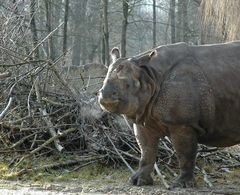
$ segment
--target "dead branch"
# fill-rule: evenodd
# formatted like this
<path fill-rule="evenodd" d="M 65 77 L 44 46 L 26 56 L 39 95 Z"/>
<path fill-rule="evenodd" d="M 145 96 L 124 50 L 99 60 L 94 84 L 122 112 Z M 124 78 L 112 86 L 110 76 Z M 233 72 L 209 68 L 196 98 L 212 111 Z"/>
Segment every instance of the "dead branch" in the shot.
<path fill-rule="evenodd" d="M 77 129 L 71 128 L 66 130 L 60 134 L 57 134 L 53 137 L 52 137 L 45 142 L 37 148 L 33 150 L 28 154 L 22 157 L 19 161 L 15 166 L 15 167 L 19 166 L 21 162 L 25 159 L 38 152 L 51 143 L 55 140 L 68 134 L 69 133 L 70 133 L 76 130 Z"/>
<path fill-rule="evenodd" d="M 127 167 L 131 172 L 132 174 L 135 173 L 135 172 L 129 164 L 120 153 L 114 144 L 109 136 L 104 132 L 104 133 L 107 137 L 108 139 L 111 143 L 114 149 L 119 156 Z"/>
<path fill-rule="evenodd" d="M 33 56 L 32 55 L 36 50 L 37 49 L 38 49 L 39 46 L 42 45 L 43 41 L 44 42 L 58 30 L 64 23 L 63 21 L 62 23 L 61 23 L 53 30 L 43 39 L 35 46 L 35 48 L 33 48 L 33 49 L 28 55 L 25 59 L 25 62 L 29 57 Z"/>
<path fill-rule="evenodd" d="M 28 135 L 24 137 L 15 143 L 9 148 L 12 149 L 17 147 L 23 143 L 24 143 L 24 141 L 35 135 L 37 132 L 34 133 L 29 135 Z"/>
<path fill-rule="evenodd" d="M 0 73 L 0 80 L 3 79 L 7 78 L 11 76 L 11 73 L 9 72 L 3 72 L 5 73 Z"/>
<path fill-rule="evenodd" d="M 61 83 L 74 98 L 76 100 L 79 102 L 81 102 L 81 98 L 80 100 L 79 96 L 73 87 L 71 87 L 59 73 L 57 69 L 56 68 L 52 66 L 51 69 L 54 73 Z"/>
<path fill-rule="evenodd" d="M 166 188 L 166 189 L 170 189 L 170 187 L 166 181 L 163 175 L 158 167 L 156 163 L 154 165 L 154 169 L 155 169 L 162 182 Z"/>
<path fill-rule="evenodd" d="M 205 170 L 202 168 L 201 171 L 204 177 L 204 180 L 206 184 L 210 187 L 213 187 L 213 185 L 209 179 L 208 180 L 208 176 Z"/>
<path fill-rule="evenodd" d="M 46 169 L 54 169 L 64 167 L 76 165 L 83 162 L 89 162 L 86 164 L 91 164 L 92 162 L 96 162 L 98 160 L 105 158 L 105 155 L 99 155 L 101 156 L 97 156 L 85 157 L 84 156 L 80 159 L 74 160 L 70 160 L 62 162 L 55 163 L 51 164 L 44 165 L 32 168 L 25 168 L 17 172 L 18 177 L 19 176 L 33 171 L 38 171 Z M 81 167 L 77 167 L 80 168 L 83 166 L 81 164 Z"/>
<path fill-rule="evenodd" d="M 218 167 L 218 169 L 229 168 L 236 168 L 240 167 L 240 166 L 239 162 L 238 164 L 228 165 L 223 165 Z"/>
<path fill-rule="evenodd" d="M 8 101 L 8 103 L 6 107 L 4 109 L 0 114 L 0 121 L 1 121 L 9 109 L 13 101 L 13 97 L 10 97 Z"/>
<path fill-rule="evenodd" d="M 49 131 L 52 137 L 57 139 L 53 139 L 55 146 L 60 153 L 64 148 L 60 145 L 60 141 L 56 138 L 58 136 L 56 136 L 57 134 L 49 117 L 47 116 L 48 114 L 45 108 L 44 109 L 42 105 L 39 109 L 41 112 L 43 116 L 43 119 L 49 128 Z M 40 94 L 39 85 L 39 81 L 38 79 L 40 78 L 37 78 L 37 79 L 34 86 L 35 86 L 35 90 L 37 98 L 37 102 L 41 105 L 41 99 L 42 99 Z"/>

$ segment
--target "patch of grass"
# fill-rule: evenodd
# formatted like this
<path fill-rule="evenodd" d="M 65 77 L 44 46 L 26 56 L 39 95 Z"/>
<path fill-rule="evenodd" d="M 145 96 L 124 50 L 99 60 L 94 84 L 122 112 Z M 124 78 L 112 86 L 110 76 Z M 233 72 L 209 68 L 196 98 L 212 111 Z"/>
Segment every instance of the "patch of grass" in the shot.
<path fill-rule="evenodd" d="M 29 168 L 40 167 L 45 165 L 74 159 L 74 155 L 65 155 L 59 154 L 61 155 L 56 155 L 47 158 L 27 159 L 20 165 L 18 169 L 13 172 L 9 169 L 7 163 L 0 163 L 0 179 L 11 180 L 17 180 L 15 179 L 26 181 L 31 181 L 36 183 L 59 182 L 67 182 L 72 180 L 87 181 L 98 180 L 102 182 L 108 183 L 112 183 L 117 181 L 122 182 L 127 182 L 130 176 L 130 172 L 128 171 L 126 167 L 118 167 L 118 168 L 111 166 L 98 163 L 91 164 L 81 168 L 76 171 L 72 170 L 79 165 L 55 169 L 44 169 L 36 171 L 31 171 L 27 173 L 17 177 L 17 171 L 25 168 Z"/>
<path fill-rule="evenodd" d="M 16 172 L 9 169 L 8 164 L 4 162 L 1 162 L 0 165 L 0 179 L 2 179 L 11 180 L 16 178 Z"/>
<path fill-rule="evenodd" d="M 85 180 L 83 181 L 99 180 L 103 181 L 107 183 L 111 183 L 116 180 L 121 181 L 125 181 L 130 175 L 128 171 L 124 168 L 115 169 L 115 168 L 107 166 L 104 166 L 100 164 L 93 164 L 82 168 L 77 171 L 71 171 L 67 169 L 59 170 L 53 170 L 32 172 L 24 175 L 20 178 L 23 180 L 31 180 L 37 182 L 43 183 L 50 182 L 55 182 L 59 181 L 61 182 L 65 182 L 73 180 Z"/>
<path fill-rule="evenodd" d="M 234 184 L 240 185 L 239 184 L 239 182 L 240 170 L 237 168 L 233 169 L 231 169 L 229 173 L 224 173 L 226 180 L 227 183 L 230 182 Z"/>

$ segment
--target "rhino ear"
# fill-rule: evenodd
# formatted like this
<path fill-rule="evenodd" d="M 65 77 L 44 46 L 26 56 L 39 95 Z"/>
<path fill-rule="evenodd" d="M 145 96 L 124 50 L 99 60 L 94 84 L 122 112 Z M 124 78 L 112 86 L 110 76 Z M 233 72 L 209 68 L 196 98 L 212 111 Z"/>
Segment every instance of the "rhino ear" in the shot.
<path fill-rule="evenodd" d="M 153 56 L 157 55 L 157 51 L 155 50 L 151 51 L 151 53 L 149 55 L 150 58 L 155 57 Z"/>
<path fill-rule="evenodd" d="M 113 62 L 115 62 L 119 57 L 120 59 L 120 52 L 118 48 L 116 47 L 115 47 L 111 50 L 110 54 Z"/>
<path fill-rule="evenodd" d="M 155 50 L 151 51 L 150 53 L 143 56 L 142 56 L 135 58 L 130 59 L 135 62 L 137 64 L 141 66 L 146 65 L 148 64 L 152 57 L 156 56 L 157 55 L 157 51 Z"/>

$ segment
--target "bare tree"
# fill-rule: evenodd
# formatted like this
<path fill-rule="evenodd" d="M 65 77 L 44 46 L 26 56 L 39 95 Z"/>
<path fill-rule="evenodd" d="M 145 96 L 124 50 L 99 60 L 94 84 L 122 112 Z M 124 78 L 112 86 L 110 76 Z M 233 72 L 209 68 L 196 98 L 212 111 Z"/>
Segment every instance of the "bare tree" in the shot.
<path fill-rule="evenodd" d="M 35 15 L 35 10 L 36 0 L 31 0 L 30 3 L 30 27 L 32 35 L 32 39 L 34 48 L 36 47 L 38 40 L 37 30 L 36 26 Z M 36 48 L 35 55 L 34 57 L 38 58 L 40 57 L 39 50 L 40 49 Z"/>
<path fill-rule="evenodd" d="M 176 32 L 177 37 L 177 41 L 183 41 L 187 42 L 188 40 L 188 9 L 187 11 L 188 5 L 188 0 L 180 0 L 182 1 L 178 1 L 177 8 L 177 34 Z"/>
<path fill-rule="evenodd" d="M 188 42 L 188 30 L 189 32 L 188 25 L 188 0 L 182 0 L 182 14 L 183 14 L 182 16 L 183 20 L 182 18 L 183 23 L 182 21 L 183 25 L 182 27 L 183 33 L 182 33 L 183 35 L 183 40 L 184 42 Z"/>
<path fill-rule="evenodd" d="M 63 53 L 66 53 L 67 47 L 67 34 L 68 18 L 69 2 L 69 0 L 65 0 L 65 7 L 64 12 L 65 10 L 64 15 L 64 21 L 63 36 Z"/>
<path fill-rule="evenodd" d="M 153 47 L 156 47 L 156 0 L 153 0 Z"/>
<path fill-rule="evenodd" d="M 183 21 L 182 12 L 182 5 L 181 1 L 178 1 L 177 6 L 177 25 L 176 38 L 178 42 L 182 41 L 182 25 Z"/>
<path fill-rule="evenodd" d="M 102 0 L 103 8 L 103 45 L 104 43 L 103 50 L 103 54 L 104 58 L 103 62 L 107 64 L 111 63 L 110 62 L 109 55 L 109 39 L 108 22 L 108 0 Z"/>
<path fill-rule="evenodd" d="M 83 61 L 87 57 L 83 55 L 83 50 L 87 49 L 83 47 L 82 40 L 86 39 L 85 38 L 84 29 L 85 28 L 84 26 L 85 18 L 86 14 L 87 0 L 80 0 L 82 1 L 76 0 L 74 7 L 74 11 L 73 15 L 74 19 L 73 18 L 74 30 L 73 48 L 72 57 L 72 64 L 75 65 L 80 65 L 80 58 L 81 56 Z"/>
<path fill-rule="evenodd" d="M 49 33 L 53 30 L 52 27 L 52 0 L 45 0 L 46 16 L 46 24 L 47 32 Z M 55 51 L 53 42 L 53 38 L 51 35 L 48 39 L 48 58 L 51 58 L 49 59 L 54 60 L 55 58 Z"/>
<path fill-rule="evenodd" d="M 129 4 L 129 0 L 122 0 L 123 16 L 122 25 L 121 40 L 121 53 L 122 57 L 125 57 L 126 55 L 126 42 L 127 32 L 128 18 L 129 12 L 128 14 Z"/>
<path fill-rule="evenodd" d="M 170 13 L 171 29 L 171 43 L 175 43 L 176 42 L 175 35 L 175 4 L 176 4 L 175 0 L 171 0 L 170 3 L 170 11 L 169 9 Z"/>
<path fill-rule="evenodd" d="M 81 45 L 81 38 L 80 31 L 81 27 L 80 26 L 81 20 L 79 12 L 82 12 L 81 1 L 77 1 L 74 3 L 73 18 L 74 16 L 73 21 L 74 35 L 73 42 L 72 59 L 72 64 L 74 65 L 78 65 L 79 67 L 80 63 Z"/>

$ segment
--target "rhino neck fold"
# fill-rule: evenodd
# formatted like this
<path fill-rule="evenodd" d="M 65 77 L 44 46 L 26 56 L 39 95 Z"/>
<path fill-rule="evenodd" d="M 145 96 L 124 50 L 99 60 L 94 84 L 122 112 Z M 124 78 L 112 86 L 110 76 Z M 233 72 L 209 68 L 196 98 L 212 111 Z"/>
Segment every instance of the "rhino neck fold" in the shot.
<path fill-rule="evenodd" d="M 150 88 L 146 88 L 149 90 L 144 89 L 139 93 L 141 93 L 139 103 L 139 108 L 136 113 L 135 120 L 136 123 L 138 124 L 145 125 L 149 119 L 149 118 L 153 117 L 153 107 L 156 103 L 158 96 L 159 96 L 161 79 L 162 77 L 160 73 L 159 73 L 151 67 L 145 66 L 141 66 L 143 73 L 143 75 L 140 81 L 145 83 L 146 86 L 150 86 Z"/>

